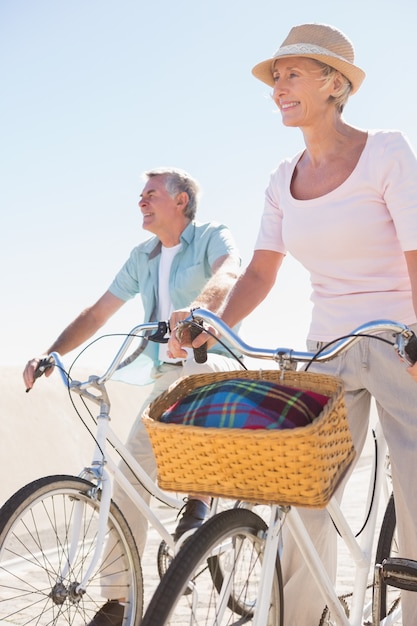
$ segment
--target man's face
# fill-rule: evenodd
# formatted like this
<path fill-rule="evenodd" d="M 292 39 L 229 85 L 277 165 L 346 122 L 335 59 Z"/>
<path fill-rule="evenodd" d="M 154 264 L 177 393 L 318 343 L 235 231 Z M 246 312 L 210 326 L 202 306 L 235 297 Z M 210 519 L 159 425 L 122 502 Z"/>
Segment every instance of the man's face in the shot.
<path fill-rule="evenodd" d="M 141 194 L 140 199 L 138 204 L 143 216 L 143 229 L 147 230 L 158 236 L 172 226 L 178 218 L 179 209 L 176 198 L 171 197 L 165 188 L 164 183 L 164 175 L 157 175 L 151 177 L 147 182 Z"/>

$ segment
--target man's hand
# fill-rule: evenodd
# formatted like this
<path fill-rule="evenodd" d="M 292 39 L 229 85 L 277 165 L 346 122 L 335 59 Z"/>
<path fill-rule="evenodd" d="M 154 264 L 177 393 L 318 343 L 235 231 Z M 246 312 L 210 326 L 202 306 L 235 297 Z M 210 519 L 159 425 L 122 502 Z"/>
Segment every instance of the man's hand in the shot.
<path fill-rule="evenodd" d="M 177 328 L 178 324 L 183 320 L 190 317 L 191 315 L 191 311 L 188 307 L 188 309 L 184 309 L 178 310 L 172 312 L 169 321 L 169 325 L 171 330 L 171 334 L 174 334 L 174 332 Z M 189 335 L 188 338 L 189 340 Z"/>
<path fill-rule="evenodd" d="M 171 332 L 168 342 L 167 347 L 167 357 L 175 359 L 183 359 L 187 358 L 188 354 L 186 350 L 182 348 L 182 345 L 191 345 L 189 333 L 184 332 L 182 335 L 181 340 L 184 344 L 179 341 L 175 327 Z M 189 342 L 185 343 L 185 333 L 188 335 L 188 341 Z"/>
<path fill-rule="evenodd" d="M 48 359 L 48 355 L 42 355 L 42 356 L 29 360 L 24 369 L 23 376 L 24 381 L 26 390 L 28 391 L 32 388 L 37 377 L 35 373 L 41 361 Z M 44 373 L 47 377 L 51 375 L 53 371 L 53 366 L 45 367 Z"/>
<path fill-rule="evenodd" d="M 191 346 L 190 333 L 185 331 L 177 334 L 178 323 L 190 316 L 190 310 L 188 309 L 179 310 L 173 311 L 170 317 L 169 323 L 170 331 L 170 335 L 167 346 L 167 353 L 169 358 L 185 359 L 188 355 L 187 351 L 181 347 L 186 345 Z"/>
<path fill-rule="evenodd" d="M 188 325 L 179 324 L 180 322 L 191 316 L 191 311 L 188 309 L 184 310 L 178 310 L 173 312 L 169 321 L 171 332 L 168 344 L 168 356 L 171 358 L 186 358 L 188 354 L 184 347 L 189 347 L 198 348 L 207 343 L 208 347 L 215 344 L 215 340 L 211 336 L 203 331 L 191 342 L 190 330 Z M 210 330 L 215 333 L 214 329 Z M 196 314 L 198 318 L 198 310 Z"/>

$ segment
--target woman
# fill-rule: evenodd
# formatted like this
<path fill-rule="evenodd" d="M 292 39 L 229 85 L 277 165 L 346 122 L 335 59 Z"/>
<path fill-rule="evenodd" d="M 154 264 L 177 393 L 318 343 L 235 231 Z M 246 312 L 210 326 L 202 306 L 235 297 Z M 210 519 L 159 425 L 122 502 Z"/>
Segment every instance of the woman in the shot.
<path fill-rule="evenodd" d="M 400 132 L 366 131 L 355 128 L 345 122 L 341 114 L 349 96 L 358 90 L 366 74 L 354 64 L 354 49 L 344 34 L 332 27 L 320 24 L 307 24 L 294 27 L 273 57 L 255 66 L 253 75 L 273 88 L 273 99 L 280 111 L 284 125 L 299 128 L 304 135 L 305 149 L 291 159 L 283 161 L 271 175 L 259 234 L 252 260 L 233 290 L 223 315 L 224 321 L 232 326 L 250 313 L 268 295 L 287 250 L 302 263 L 311 273 L 313 310 L 308 340 L 308 349 L 314 349 L 370 320 L 386 318 L 412 325 L 417 322 L 417 160 L 404 136 Z M 356 449 L 360 454 L 366 437 L 371 396 L 375 398 L 379 416 L 389 446 L 396 504 L 401 556 L 417 559 L 417 495 L 415 473 L 417 453 L 417 386 L 412 376 L 417 377 L 417 366 L 407 369 L 392 349 L 376 339 L 364 339 L 339 358 L 325 365 L 316 366 L 316 370 L 341 376 L 345 384 L 349 420 Z M 285 581 L 285 626 L 317 626 L 324 604 L 295 547 L 290 551 L 288 541 L 282 555 Z M 302 510 L 302 514 L 333 580 L 336 572 L 336 534 L 326 511 Z M 403 625 L 417 625 L 417 595 L 409 593 L 403 600 Z"/>

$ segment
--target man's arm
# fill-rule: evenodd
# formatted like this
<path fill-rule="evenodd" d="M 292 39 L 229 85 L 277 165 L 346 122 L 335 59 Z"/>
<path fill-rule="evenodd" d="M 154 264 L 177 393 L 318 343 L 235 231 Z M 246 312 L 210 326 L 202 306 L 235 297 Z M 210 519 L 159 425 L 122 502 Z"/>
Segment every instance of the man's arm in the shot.
<path fill-rule="evenodd" d="M 79 346 L 93 335 L 124 303 L 124 301 L 116 297 L 107 290 L 99 299 L 96 303 L 82 311 L 78 317 L 66 327 L 60 335 L 49 348 L 45 354 L 48 354 L 55 351 L 62 355 L 67 353 Z M 26 366 L 23 375 L 24 381 L 27 389 L 32 388 L 34 381 L 34 372 L 42 357 L 30 359 Z M 53 371 L 51 370 L 47 375 Z"/>
<path fill-rule="evenodd" d="M 209 306 L 204 306 L 221 316 L 230 327 L 234 326 L 248 315 L 263 301 L 275 283 L 277 274 L 285 255 L 280 253 L 264 250 L 256 250 L 249 265 L 242 275 L 234 283 L 226 294 L 226 304 L 223 303 L 215 310 Z M 174 333 L 172 333 L 168 346 L 170 351 L 174 358 L 180 358 L 185 355 L 185 351 L 181 350 L 180 345 Z M 211 338 L 207 339 L 207 335 L 201 333 L 193 342 L 193 347 L 197 348 L 207 341 L 209 347 L 216 342 Z"/>
<path fill-rule="evenodd" d="M 212 269 L 212 275 L 197 298 L 185 309 L 178 310 L 173 312 L 170 318 L 170 325 L 173 330 L 179 321 L 189 316 L 191 308 L 205 308 L 217 314 L 224 305 L 226 298 L 234 285 L 240 273 L 239 263 L 237 259 L 229 255 L 224 255 L 216 260 L 213 264 Z"/>

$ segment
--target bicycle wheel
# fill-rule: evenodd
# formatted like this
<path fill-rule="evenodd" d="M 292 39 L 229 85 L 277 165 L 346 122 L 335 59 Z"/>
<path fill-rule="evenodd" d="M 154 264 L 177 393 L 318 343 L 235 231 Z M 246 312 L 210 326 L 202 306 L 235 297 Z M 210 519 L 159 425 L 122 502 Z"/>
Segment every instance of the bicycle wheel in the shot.
<path fill-rule="evenodd" d="M 159 546 L 157 556 L 157 566 L 159 578 L 162 579 L 172 562 L 174 557 L 174 552 L 163 539 Z M 224 576 L 222 569 L 223 563 L 217 556 L 212 556 L 207 559 L 207 564 L 212 577 L 213 582 L 217 590 L 220 592 L 223 584 Z M 247 608 L 244 602 L 240 607 L 239 599 L 231 597 L 229 599 L 229 606 L 233 611 L 242 615 L 246 615 Z M 235 508 L 241 505 L 239 503 L 235 503 Z"/>
<path fill-rule="evenodd" d="M 391 494 L 385 511 L 378 541 L 375 560 L 375 564 L 381 564 L 383 560 L 389 557 L 394 557 L 398 556 L 398 545 L 395 531 L 396 527 L 396 516 L 394 498 Z M 382 619 L 396 608 L 400 601 L 400 593 L 399 589 L 382 584 L 380 592 L 380 618 Z"/>
<path fill-rule="evenodd" d="M 159 578 L 162 579 L 173 560 L 173 552 L 166 543 L 165 541 L 162 541 L 159 546 L 157 557 L 157 566 Z M 207 564 L 215 587 L 220 594 L 224 579 L 224 573 L 222 570 L 222 561 L 216 556 L 207 558 Z M 239 602 L 239 598 L 234 598 L 230 596 L 228 601 L 228 605 L 231 610 L 241 615 L 245 615 L 247 611 L 247 607 L 244 598 L 242 604 Z"/>
<path fill-rule="evenodd" d="M 93 484 L 83 479 L 71 476 L 59 475 L 41 478 L 27 485 L 14 494 L 0 510 L 0 623 L 11 622 L 17 626 L 32 623 L 44 626 L 49 624 L 83 626 L 89 622 L 108 597 L 106 591 L 106 576 L 116 572 L 123 576 L 112 598 L 127 598 L 124 626 L 138 626 L 143 612 L 143 585 L 140 558 L 130 530 L 122 514 L 115 504 L 111 503 L 106 539 L 114 549 L 106 550 L 106 557 L 100 560 L 92 574 L 85 593 L 78 593 L 77 588 L 89 566 L 94 550 L 98 527 L 99 495 Z"/>
<path fill-rule="evenodd" d="M 263 535 L 268 525 L 258 516 L 248 509 L 232 509 L 218 514 L 211 518 L 187 540 L 170 566 L 152 597 L 141 626 L 162 626 L 166 624 L 185 624 L 196 626 L 213 624 L 220 626 L 243 624 L 251 624 L 258 595 L 264 543 Z M 282 578 L 278 555 L 275 565 L 268 621 L 269 626 L 281 626 L 283 622 Z M 219 576 L 224 584 L 221 590 L 217 589 Z M 213 568 L 220 568 L 218 574 Z"/>

